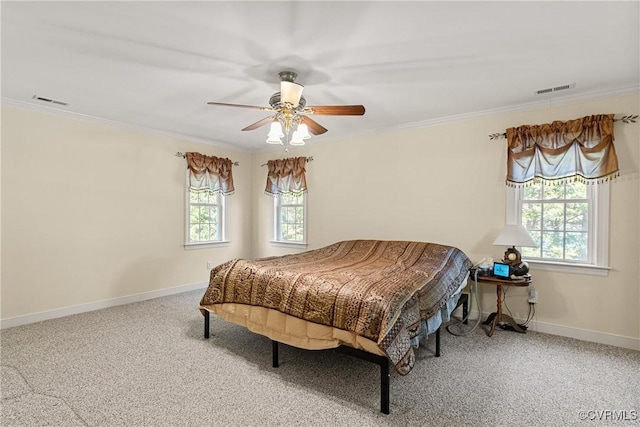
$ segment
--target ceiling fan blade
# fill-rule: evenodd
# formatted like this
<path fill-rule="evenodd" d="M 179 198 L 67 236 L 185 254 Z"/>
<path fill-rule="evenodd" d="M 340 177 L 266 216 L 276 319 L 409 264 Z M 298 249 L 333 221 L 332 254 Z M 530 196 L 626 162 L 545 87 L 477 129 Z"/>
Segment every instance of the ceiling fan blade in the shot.
<path fill-rule="evenodd" d="M 275 118 L 277 116 L 271 116 L 262 119 L 242 129 L 242 131 L 245 131 L 254 130 L 260 127 L 272 122 Z"/>
<path fill-rule="evenodd" d="M 314 135 L 319 135 L 324 133 L 328 130 L 315 121 L 310 118 L 305 116 L 301 116 L 301 121 L 307 125 L 310 132 Z"/>
<path fill-rule="evenodd" d="M 365 107 L 361 105 L 343 105 L 339 106 L 310 106 L 305 108 L 303 112 L 306 114 L 325 115 L 364 115 L 365 111 Z"/>
<path fill-rule="evenodd" d="M 216 105 L 223 106 L 238 107 L 243 108 L 258 109 L 264 111 L 274 111 L 272 108 L 268 107 L 254 106 L 250 105 L 236 104 L 227 103 L 213 102 L 207 102 L 208 105 Z"/>

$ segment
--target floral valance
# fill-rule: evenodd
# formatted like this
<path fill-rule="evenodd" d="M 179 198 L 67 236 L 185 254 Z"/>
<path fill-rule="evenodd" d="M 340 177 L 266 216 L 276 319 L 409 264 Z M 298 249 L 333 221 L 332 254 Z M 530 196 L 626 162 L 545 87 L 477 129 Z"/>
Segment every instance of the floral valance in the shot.
<path fill-rule="evenodd" d="M 547 124 L 515 127 L 506 130 L 508 144 L 507 167 L 507 185 L 520 185 L 536 179 L 555 180 L 576 179 L 591 183 L 603 181 L 613 178 L 619 174 L 618 162 L 614 145 L 613 114 L 589 116 L 565 122 L 557 121 Z"/>
<path fill-rule="evenodd" d="M 306 157 L 289 158 L 274 160 L 269 160 L 267 164 L 268 169 L 265 193 L 272 196 L 277 196 L 278 194 L 295 193 L 299 193 L 307 191 L 306 172 L 305 166 L 306 162 Z"/>
<path fill-rule="evenodd" d="M 232 172 L 232 161 L 227 158 L 220 158 L 213 156 L 208 156 L 195 152 L 186 152 L 187 165 L 189 170 L 189 187 L 194 190 L 201 191 L 219 192 L 226 195 L 234 193 L 234 186 Z"/>

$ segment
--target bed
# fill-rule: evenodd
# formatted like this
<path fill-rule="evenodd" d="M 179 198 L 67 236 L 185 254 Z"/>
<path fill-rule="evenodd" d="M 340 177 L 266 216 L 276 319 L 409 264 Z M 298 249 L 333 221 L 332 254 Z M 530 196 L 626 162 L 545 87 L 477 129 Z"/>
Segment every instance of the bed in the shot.
<path fill-rule="evenodd" d="M 472 263 L 460 249 L 442 244 L 412 241 L 346 240 L 318 249 L 295 254 L 251 260 L 235 259 L 212 268 L 209 285 L 201 300 L 199 308 L 205 318 L 205 339 L 209 336 L 209 313 L 272 339 L 273 345 L 273 365 L 278 366 L 278 342 L 309 350 L 336 348 L 350 354 L 379 364 L 381 368 L 381 411 L 389 414 L 389 362 L 402 375 L 409 374 L 415 363 L 415 348 L 430 334 L 437 333 L 436 355 L 439 355 L 439 328 L 456 306 L 461 291 L 465 286 Z"/>

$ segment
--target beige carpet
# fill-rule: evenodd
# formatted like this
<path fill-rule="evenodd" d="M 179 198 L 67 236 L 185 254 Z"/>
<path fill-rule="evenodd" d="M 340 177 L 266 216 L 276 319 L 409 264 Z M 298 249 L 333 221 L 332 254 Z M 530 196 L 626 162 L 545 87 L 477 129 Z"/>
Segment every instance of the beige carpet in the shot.
<path fill-rule="evenodd" d="M 207 426 L 324 425 L 501 426 L 640 425 L 640 352 L 531 332 L 524 335 L 499 329 L 490 339 L 480 327 L 468 336 L 460 337 L 442 333 L 442 358 L 433 357 L 434 338 L 417 351 L 418 360 L 412 372 L 403 377 L 391 371 L 391 415 L 379 413 L 379 366 L 332 351 L 306 351 L 281 345 L 279 369 L 271 368 L 271 341 L 212 316 L 210 340 L 203 340 L 203 318 L 197 309 L 202 290 L 9 329 L 1 331 L 2 426 Z"/>

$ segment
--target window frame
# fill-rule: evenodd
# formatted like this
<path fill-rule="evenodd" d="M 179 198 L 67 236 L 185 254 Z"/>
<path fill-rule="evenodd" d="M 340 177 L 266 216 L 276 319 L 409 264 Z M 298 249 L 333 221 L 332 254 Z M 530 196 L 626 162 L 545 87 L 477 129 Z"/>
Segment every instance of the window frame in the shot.
<path fill-rule="evenodd" d="M 284 205 L 287 206 L 301 206 L 303 210 L 303 241 L 297 241 L 283 240 L 281 236 L 280 209 L 283 206 L 281 202 L 282 198 L 282 194 L 280 194 L 273 196 L 273 207 L 272 212 L 273 216 L 272 221 L 273 232 L 271 242 L 272 246 L 287 247 L 306 248 L 308 244 L 307 241 L 307 225 L 308 221 L 307 208 L 307 192 L 300 193 L 302 200 L 302 205 Z"/>
<path fill-rule="evenodd" d="M 185 190 L 185 209 L 184 232 L 184 245 L 185 249 L 194 249 L 209 248 L 219 246 L 226 246 L 229 242 L 226 231 L 226 223 L 227 203 L 225 195 L 218 192 L 215 195 L 218 201 L 217 205 L 219 210 L 219 233 L 220 239 L 198 242 L 190 242 L 190 217 L 191 205 L 190 191 L 188 171 Z M 206 205 L 214 205 L 210 203 Z"/>
<path fill-rule="evenodd" d="M 522 259 L 539 270 L 602 276 L 607 276 L 610 269 L 608 256 L 609 248 L 609 228 L 610 182 L 587 184 L 587 198 L 589 202 L 589 224 L 588 228 L 589 262 L 585 263 L 558 260 L 554 261 L 528 258 L 523 255 Z M 506 224 L 522 224 L 522 208 L 524 187 L 519 187 L 507 187 L 506 194 Z"/>

